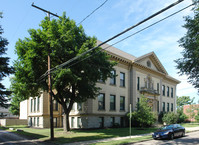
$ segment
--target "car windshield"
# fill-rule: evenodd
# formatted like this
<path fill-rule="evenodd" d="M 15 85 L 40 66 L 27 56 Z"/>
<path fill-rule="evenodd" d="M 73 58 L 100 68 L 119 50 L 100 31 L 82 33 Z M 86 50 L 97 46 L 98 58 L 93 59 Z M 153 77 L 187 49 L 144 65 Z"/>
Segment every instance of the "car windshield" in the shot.
<path fill-rule="evenodd" d="M 167 125 L 169 126 L 164 126 L 159 129 L 161 130 L 166 130 L 174 128 L 173 127 L 173 125 Z"/>

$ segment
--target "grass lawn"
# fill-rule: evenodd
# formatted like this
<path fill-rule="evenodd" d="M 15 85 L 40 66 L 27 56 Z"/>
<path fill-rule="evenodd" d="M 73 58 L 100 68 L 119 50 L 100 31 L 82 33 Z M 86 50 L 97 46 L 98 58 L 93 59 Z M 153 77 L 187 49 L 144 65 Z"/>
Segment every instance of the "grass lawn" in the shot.
<path fill-rule="evenodd" d="M 181 125 L 184 127 L 199 127 L 199 123 L 182 123 Z"/>
<path fill-rule="evenodd" d="M 62 128 L 55 128 L 54 130 L 55 142 L 60 144 L 65 143 L 82 141 L 91 140 L 101 139 L 108 138 L 118 137 L 127 136 L 129 135 L 129 128 L 113 128 L 101 129 L 83 130 L 73 130 L 67 133 L 64 133 Z M 32 128 L 28 128 L 24 126 L 8 126 L 10 127 L 23 130 L 24 131 L 19 132 L 14 130 L 13 132 L 20 134 L 32 139 L 47 140 L 49 139 L 50 131 L 50 129 L 42 129 Z M 150 133 L 157 129 L 158 128 L 142 128 L 144 129 L 136 128 L 132 128 L 132 135 L 136 135 L 141 134 Z"/>
<path fill-rule="evenodd" d="M 152 137 L 150 136 L 144 136 L 142 137 L 132 138 L 120 140 L 107 142 L 102 142 L 91 144 L 92 145 L 118 145 L 122 144 L 133 143 L 137 142 L 144 141 L 152 139 Z"/>

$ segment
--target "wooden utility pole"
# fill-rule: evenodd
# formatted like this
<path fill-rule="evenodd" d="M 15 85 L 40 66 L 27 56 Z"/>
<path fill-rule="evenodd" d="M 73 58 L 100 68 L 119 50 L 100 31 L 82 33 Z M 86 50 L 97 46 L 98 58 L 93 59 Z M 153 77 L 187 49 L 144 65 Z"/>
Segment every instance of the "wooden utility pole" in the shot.
<path fill-rule="evenodd" d="M 51 67 L 51 63 L 50 52 L 51 54 L 50 50 L 50 46 L 49 44 L 48 57 L 48 95 L 50 99 L 50 139 L 53 140 L 54 140 L 54 133 L 53 118 L 53 104 L 52 93 L 52 89 L 51 85 L 52 87 L 51 80 L 51 71 L 50 73 Z M 32 6 L 38 9 L 47 13 L 47 16 L 49 19 L 50 22 L 50 15 L 52 15 L 58 17 L 59 17 L 59 16 L 50 12 L 39 7 L 34 5 L 34 4 L 33 2 Z"/>

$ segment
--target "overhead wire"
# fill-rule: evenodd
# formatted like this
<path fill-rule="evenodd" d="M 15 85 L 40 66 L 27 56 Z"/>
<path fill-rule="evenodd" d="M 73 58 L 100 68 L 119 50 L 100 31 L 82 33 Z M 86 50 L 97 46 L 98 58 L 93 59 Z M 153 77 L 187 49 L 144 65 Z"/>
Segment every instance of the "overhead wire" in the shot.
<path fill-rule="evenodd" d="M 99 53 L 100 51 L 105 50 L 125 40 L 145 30 L 165 20 L 173 16 L 174 15 L 175 15 L 188 8 L 194 5 L 194 4 L 195 3 L 191 4 L 188 6 L 183 8 L 176 12 L 172 13 L 172 14 L 167 16 L 160 20 L 155 22 L 156 23 L 153 23 L 147 26 L 142 29 L 141 29 L 130 35 L 129 35 L 126 37 L 108 46 L 104 48 L 103 48 L 97 52 L 82 59 L 77 62 L 74 63 L 68 66 L 68 68 L 69 68 L 77 64 L 78 63 L 79 63 L 91 57 L 95 54 Z M 52 73 L 56 70 L 52 70 L 51 73 Z"/>
<path fill-rule="evenodd" d="M 50 73 L 58 69 L 67 65 L 83 56 L 97 48 L 114 39 L 129 31 L 145 22 L 154 17 L 167 10 L 185 0 L 177 0 L 179 1 L 175 2 L 168 6 L 155 13 L 141 21 L 134 25 L 128 28 L 112 37 L 105 41 L 101 43 L 97 46 L 92 48 L 87 51 L 82 53 L 82 54 L 72 58 L 72 59 L 69 60 L 49 70 L 41 76 L 42 78 L 48 75 L 50 70 Z"/>

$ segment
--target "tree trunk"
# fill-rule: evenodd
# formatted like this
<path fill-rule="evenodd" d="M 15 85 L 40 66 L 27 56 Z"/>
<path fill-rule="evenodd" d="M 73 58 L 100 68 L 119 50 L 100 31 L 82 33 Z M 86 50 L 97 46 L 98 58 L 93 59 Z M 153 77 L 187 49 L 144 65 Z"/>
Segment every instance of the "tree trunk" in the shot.
<path fill-rule="evenodd" d="M 64 113 L 63 122 L 64 133 L 65 132 L 71 131 L 70 130 L 69 117 L 69 113 Z"/>

